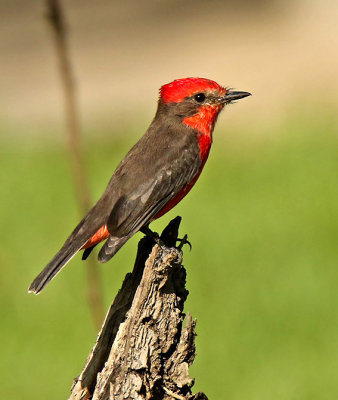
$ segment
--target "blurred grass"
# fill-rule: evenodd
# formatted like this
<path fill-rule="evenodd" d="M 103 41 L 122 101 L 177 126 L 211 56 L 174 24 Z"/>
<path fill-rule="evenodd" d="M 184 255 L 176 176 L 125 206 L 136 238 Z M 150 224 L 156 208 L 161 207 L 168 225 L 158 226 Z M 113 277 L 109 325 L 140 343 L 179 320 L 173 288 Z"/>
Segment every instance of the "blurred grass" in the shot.
<path fill-rule="evenodd" d="M 212 399 L 298 399 L 338 399 L 338 248 L 337 124 L 334 114 L 317 112 L 281 122 L 279 126 L 261 127 L 262 131 L 272 130 L 270 134 L 251 135 L 252 127 L 230 134 L 216 129 L 214 146 L 206 168 L 194 190 L 175 210 L 152 225 L 160 231 L 170 219 L 177 215 L 184 216 L 180 232 L 188 234 L 193 246 L 192 253 L 185 249 L 184 260 L 188 273 L 188 287 L 190 294 L 186 307 L 197 320 L 197 358 L 190 374 L 196 378 L 195 390 L 202 390 Z M 61 144 L 44 141 L 14 140 L 10 142 L 1 141 L 0 174 L 2 185 L 0 272 L 1 321 L 0 340 L 2 351 L 0 370 L 2 397 L 8 399 L 58 399 L 67 397 L 73 378 L 79 373 L 96 337 L 86 305 L 83 264 L 78 256 L 39 297 L 27 294 L 26 290 L 30 282 L 55 252 L 79 219 L 65 156 Z M 136 137 L 115 140 L 108 131 L 106 138 L 88 144 L 86 154 L 92 187 L 96 199 L 100 195 L 117 163 L 135 141 Z M 102 266 L 107 307 L 134 261 L 136 244 L 141 235 L 136 235 L 111 262 Z"/>

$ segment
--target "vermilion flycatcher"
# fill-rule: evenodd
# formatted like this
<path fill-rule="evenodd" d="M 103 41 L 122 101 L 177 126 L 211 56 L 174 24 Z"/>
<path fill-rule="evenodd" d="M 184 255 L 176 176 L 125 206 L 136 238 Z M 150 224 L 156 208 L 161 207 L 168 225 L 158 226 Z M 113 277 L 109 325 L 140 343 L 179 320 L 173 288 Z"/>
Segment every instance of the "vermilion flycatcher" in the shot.
<path fill-rule="evenodd" d="M 112 258 L 128 239 L 141 229 L 146 230 L 149 224 L 173 208 L 190 190 L 198 178 L 207 160 L 212 142 L 212 134 L 217 117 L 225 105 L 250 95 L 250 93 L 229 90 L 208 79 L 198 78 L 177 79 L 161 87 L 157 111 L 154 119 L 144 136 L 136 143 L 117 167 L 100 199 L 75 228 L 60 250 L 30 285 L 29 292 L 39 293 L 45 286 L 68 262 L 78 251 L 84 249 L 83 258 L 87 257 L 96 244 L 107 239 L 98 255 L 99 262 L 105 262 Z"/>

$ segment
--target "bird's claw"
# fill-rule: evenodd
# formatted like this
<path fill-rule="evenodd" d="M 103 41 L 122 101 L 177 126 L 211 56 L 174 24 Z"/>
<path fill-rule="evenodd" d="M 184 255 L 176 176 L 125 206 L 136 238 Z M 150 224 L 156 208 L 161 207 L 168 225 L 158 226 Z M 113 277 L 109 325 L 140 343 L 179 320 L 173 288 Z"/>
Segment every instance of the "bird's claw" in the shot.
<path fill-rule="evenodd" d="M 188 237 L 186 233 L 183 238 L 177 238 L 176 240 L 180 242 L 179 246 L 177 247 L 179 250 L 183 250 L 182 249 L 185 244 L 188 244 L 191 252 L 192 248 L 192 246 L 191 242 L 187 239 Z"/>
<path fill-rule="evenodd" d="M 148 226 L 144 226 L 139 230 L 147 236 L 151 238 L 156 242 L 154 243 L 160 244 L 161 239 L 165 241 L 163 242 L 167 242 L 162 238 L 161 238 L 157 232 L 153 232 Z M 184 237 L 182 238 L 178 238 L 175 240 L 181 243 L 177 246 L 177 250 L 178 249 L 181 251 L 184 245 L 187 244 L 189 245 L 190 250 L 192 250 L 192 246 L 190 242 L 190 241 L 187 240 L 188 235 L 184 235 Z"/>

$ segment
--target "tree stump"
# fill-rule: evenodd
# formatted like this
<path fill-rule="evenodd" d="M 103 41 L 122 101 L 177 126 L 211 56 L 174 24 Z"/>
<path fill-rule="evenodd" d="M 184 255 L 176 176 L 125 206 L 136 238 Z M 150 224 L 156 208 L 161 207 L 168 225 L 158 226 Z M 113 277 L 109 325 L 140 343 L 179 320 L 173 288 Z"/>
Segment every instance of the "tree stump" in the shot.
<path fill-rule="evenodd" d="M 195 347 L 194 343 L 196 323 L 188 314 L 185 327 L 183 309 L 188 293 L 185 287 L 186 272 L 182 264 L 182 250 L 175 247 L 181 218 L 177 217 L 168 224 L 158 241 L 146 236 L 139 243 L 133 272 L 126 275 L 122 286 L 108 312 L 96 342 L 79 377 L 74 380 L 70 400 L 103 400 L 114 399 L 118 400 L 173 399 L 187 400 L 208 399 L 203 393 L 193 395 L 191 391 L 194 381 L 190 378 L 188 369 L 195 357 Z"/>

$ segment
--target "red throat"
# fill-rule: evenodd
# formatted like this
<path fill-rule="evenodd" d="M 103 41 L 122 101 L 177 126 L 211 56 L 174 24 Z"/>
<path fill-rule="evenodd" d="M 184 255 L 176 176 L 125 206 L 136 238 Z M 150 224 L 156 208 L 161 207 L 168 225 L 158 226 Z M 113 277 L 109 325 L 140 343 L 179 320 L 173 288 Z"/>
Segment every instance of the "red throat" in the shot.
<path fill-rule="evenodd" d="M 199 144 L 200 150 L 200 157 L 203 163 L 205 162 L 208 156 L 212 142 L 212 133 L 219 113 L 223 107 L 222 105 L 214 106 L 209 105 L 205 105 L 200 107 L 198 113 L 190 117 L 183 118 L 183 123 L 189 126 L 195 130 L 199 132 L 198 137 Z"/>

